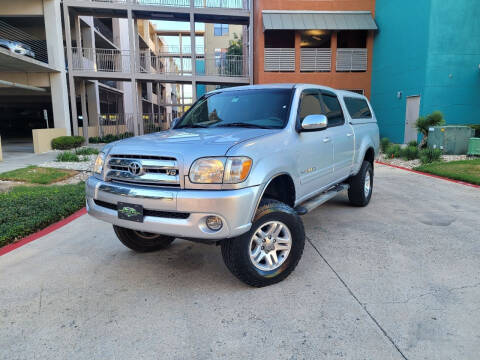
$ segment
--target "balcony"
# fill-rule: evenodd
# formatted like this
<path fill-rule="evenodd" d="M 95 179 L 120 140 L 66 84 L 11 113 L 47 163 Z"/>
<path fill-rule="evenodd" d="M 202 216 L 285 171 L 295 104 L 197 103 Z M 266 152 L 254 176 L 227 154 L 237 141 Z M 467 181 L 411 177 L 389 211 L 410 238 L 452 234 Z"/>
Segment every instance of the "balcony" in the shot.
<path fill-rule="evenodd" d="M 368 63 L 368 52 L 366 48 L 337 48 L 336 65 L 336 72 L 358 72 L 367 71 Z"/>
<path fill-rule="evenodd" d="M 102 3 L 133 5 L 142 5 L 162 7 L 183 8 L 190 8 L 190 0 L 77 0 L 81 2 Z M 194 8 L 208 8 L 231 9 L 236 9 L 249 10 L 248 0 L 194 0 Z"/>
<path fill-rule="evenodd" d="M 264 48 L 264 71 L 271 72 L 295 72 L 295 48 Z"/>
<path fill-rule="evenodd" d="M 107 49 L 87 48 L 80 48 L 72 47 L 72 70 L 75 71 L 104 72 L 111 72 L 130 73 L 130 50 Z"/>

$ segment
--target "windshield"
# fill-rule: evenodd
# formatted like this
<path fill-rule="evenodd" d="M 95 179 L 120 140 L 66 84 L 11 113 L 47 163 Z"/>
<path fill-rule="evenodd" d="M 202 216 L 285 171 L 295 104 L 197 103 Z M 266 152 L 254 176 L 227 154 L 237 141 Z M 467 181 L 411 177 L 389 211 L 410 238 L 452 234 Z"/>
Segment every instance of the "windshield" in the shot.
<path fill-rule="evenodd" d="M 254 89 L 248 90 L 228 91 L 217 93 L 200 98 L 178 123 L 175 128 L 181 128 L 200 127 L 204 128 L 211 127 L 248 127 L 278 129 L 285 127 L 288 120 L 292 91 L 292 89 Z"/>

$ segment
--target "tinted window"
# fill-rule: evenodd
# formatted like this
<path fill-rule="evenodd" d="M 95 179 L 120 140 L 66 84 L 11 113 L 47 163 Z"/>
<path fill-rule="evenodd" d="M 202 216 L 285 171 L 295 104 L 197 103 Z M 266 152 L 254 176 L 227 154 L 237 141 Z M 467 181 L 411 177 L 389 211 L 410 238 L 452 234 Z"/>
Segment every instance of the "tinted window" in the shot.
<path fill-rule="evenodd" d="M 345 104 L 350 115 L 352 119 L 369 118 L 373 117 L 372 116 L 370 109 L 368 105 L 367 101 L 361 98 L 357 98 L 346 97 L 344 100 Z"/>
<path fill-rule="evenodd" d="M 292 89 L 261 89 L 259 90 L 251 90 L 227 91 L 208 95 L 198 100 L 186 114 L 175 128 L 228 126 L 234 124 L 235 126 L 275 128 L 282 128 L 287 124 L 290 108 Z"/>
<path fill-rule="evenodd" d="M 318 114 L 322 114 L 322 110 L 319 92 L 315 91 L 307 91 L 302 94 L 300 106 L 299 111 L 299 117 L 301 122 L 307 115 Z"/>
<path fill-rule="evenodd" d="M 344 119 L 343 112 L 337 97 L 333 95 L 323 93 L 322 98 L 324 109 L 323 113 L 327 116 L 328 120 L 328 126 L 330 127 L 342 125 L 344 124 Z"/>

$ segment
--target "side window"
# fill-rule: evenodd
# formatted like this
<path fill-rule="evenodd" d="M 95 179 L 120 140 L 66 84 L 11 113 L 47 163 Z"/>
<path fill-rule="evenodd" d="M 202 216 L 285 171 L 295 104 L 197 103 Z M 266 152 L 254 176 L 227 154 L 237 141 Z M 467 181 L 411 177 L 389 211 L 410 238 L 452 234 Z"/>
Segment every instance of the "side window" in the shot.
<path fill-rule="evenodd" d="M 340 104 L 336 95 L 324 93 L 321 95 L 324 108 L 323 114 L 325 114 L 328 120 L 328 126 L 331 127 L 343 125 L 345 121 L 342 109 Z"/>
<path fill-rule="evenodd" d="M 313 90 L 308 90 L 302 93 L 301 99 L 298 116 L 301 122 L 307 115 L 318 114 L 322 114 L 322 110 L 320 98 L 320 92 Z"/>
<path fill-rule="evenodd" d="M 366 100 L 361 98 L 345 97 L 344 100 L 345 104 L 350 115 L 352 119 L 371 118 L 372 118 L 372 115 L 370 109 Z"/>

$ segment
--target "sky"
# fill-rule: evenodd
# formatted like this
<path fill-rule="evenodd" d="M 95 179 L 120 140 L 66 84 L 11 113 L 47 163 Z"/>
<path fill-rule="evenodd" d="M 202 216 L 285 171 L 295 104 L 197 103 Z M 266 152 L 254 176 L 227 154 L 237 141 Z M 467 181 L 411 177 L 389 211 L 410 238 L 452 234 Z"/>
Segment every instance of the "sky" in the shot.
<path fill-rule="evenodd" d="M 186 30 L 190 30 L 190 23 L 188 22 L 169 21 L 159 20 L 151 20 L 156 29 L 161 30 L 180 30 L 184 31 Z M 179 41 L 178 37 L 163 36 L 165 37 L 162 37 L 165 41 L 167 45 L 174 46 L 179 46 Z M 190 37 L 182 37 L 182 47 L 190 45 Z M 197 37 L 196 43 L 197 47 L 203 47 L 204 45 L 203 37 Z M 196 30 L 205 30 L 205 23 L 195 23 Z"/>

